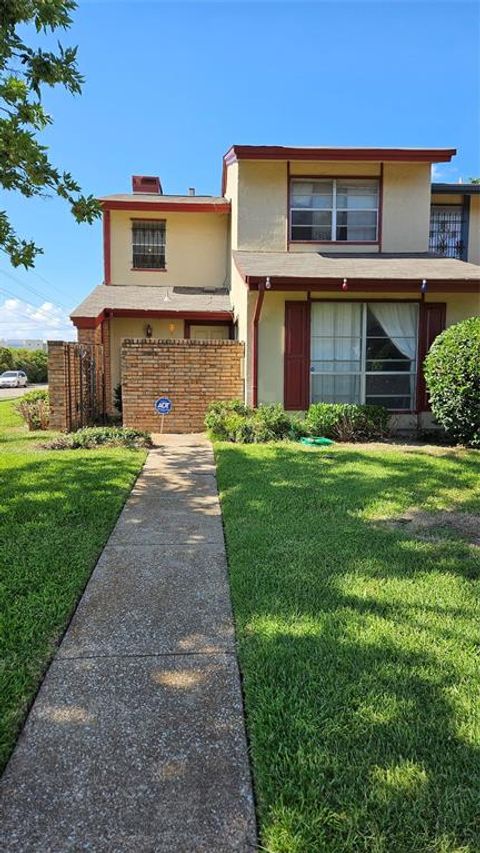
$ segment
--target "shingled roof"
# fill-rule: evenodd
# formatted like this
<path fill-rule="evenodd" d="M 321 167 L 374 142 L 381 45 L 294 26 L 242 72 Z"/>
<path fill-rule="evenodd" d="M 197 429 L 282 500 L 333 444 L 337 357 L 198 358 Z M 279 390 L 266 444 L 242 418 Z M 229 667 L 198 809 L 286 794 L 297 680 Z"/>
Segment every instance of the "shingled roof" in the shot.
<path fill-rule="evenodd" d="M 410 280 L 478 282 L 480 286 L 480 266 L 454 259 L 425 254 L 390 254 L 386 253 L 330 254 L 311 252 L 259 252 L 235 251 L 234 255 L 236 266 L 247 282 L 268 276 L 283 279 L 340 279 L 344 278 L 358 280 L 389 280 L 412 281 Z"/>
<path fill-rule="evenodd" d="M 125 310 L 143 312 L 163 311 L 173 314 L 180 312 L 184 313 L 193 312 L 231 312 L 230 298 L 227 291 L 201 288 L 131 285 L 98 285 L 70 315 L 73 320 L 79 317 L 97 318 L 105 311 Z"/>

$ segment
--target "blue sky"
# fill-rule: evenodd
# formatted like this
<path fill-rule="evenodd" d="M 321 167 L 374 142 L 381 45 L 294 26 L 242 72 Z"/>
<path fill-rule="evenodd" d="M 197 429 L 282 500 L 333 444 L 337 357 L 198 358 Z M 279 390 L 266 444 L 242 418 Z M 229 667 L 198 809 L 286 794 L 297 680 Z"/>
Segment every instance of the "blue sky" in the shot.
<path fill-rule="evenodd" d="M 86 79 L 83 96 L 74 98 L 59 90 L 46 91 L 44 101 L 55 123 L 43 136 L 55 164 L 74 173 L 85 191 L 99 195 L 129 190 L 132 173 L 159 174 L 166 193 L 183 193 L 192 185 L 201 193 L 219 193 L 222 155 L 232 143 L 261 144 L 409 146 L 454 146 L 460 150 L 453 163 L 437 168 L 436 178 L 451 181 L 480 174 L 480 6 L 459 0 L 351 2 L 197 2 L 136 2 L 80 0 L 72 29 L 61 36 L 62 44 L 79 44 L 79 66 Z M 0 337 L 64 337 L 68 333 L 66 314 L 102 279 L 101 224 L 77 226 L 65 205 L 55 200 L 24 200 L 2 192 L 0 207 L 7 209 L 19 231 L 45 248 L 33 273 L 11 268 L 5 255 L 0 256 Z"/>

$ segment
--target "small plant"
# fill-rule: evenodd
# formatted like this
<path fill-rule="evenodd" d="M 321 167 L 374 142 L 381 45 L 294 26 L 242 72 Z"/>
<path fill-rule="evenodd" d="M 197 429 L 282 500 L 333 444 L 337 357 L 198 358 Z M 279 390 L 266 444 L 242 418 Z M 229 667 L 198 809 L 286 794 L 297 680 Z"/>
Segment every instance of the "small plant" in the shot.
<path fill-rule="evenodd" d="M 119 382 L 114 389 L 113 398 L 114 402 L 114 406 L 118 413 L 122 414 L 123 407 L 122 394 L 122 386 Z"/>
<path fill-rule="evenodd" d="M 149 433 L 130 428 L 105 426 L 103 427 L 86 427 L 69 434 L 62 434 L 42 445 L 46 449 L 54 450 L 75 449 L 90 449 L 101 446 L 118 447 L 125 447 L 134 449 L 152 446 L 151 437 Z"/>
<path fill-rule="evenodd" d="M 371 441 L 385 438 L 389 433 L 389 413 L 384 407 L 380 406 L 353 404 L 315 403 L 310 406 L 305 419 L 305 426 L 309 434 L 315 436 L 322 436 L 339 441 Z"/>
<path fill-rule="evenodd" d="M 448 436 L 456 442 L 468 445 L 475 448 L 480 448 L 480 317 L 472 317 L 448 328 L 436 338 L 424 363 L 424 372 L 433 414 Z"/>
<path fill-rule="evenodd" d="M 41 430 L 47 430 L 49 425 L 49 396 L 47 391 L 38 389 L 26 393 L 15 406 L 16 410 L 21 416 L 27 425 L 30 431 Z"/>

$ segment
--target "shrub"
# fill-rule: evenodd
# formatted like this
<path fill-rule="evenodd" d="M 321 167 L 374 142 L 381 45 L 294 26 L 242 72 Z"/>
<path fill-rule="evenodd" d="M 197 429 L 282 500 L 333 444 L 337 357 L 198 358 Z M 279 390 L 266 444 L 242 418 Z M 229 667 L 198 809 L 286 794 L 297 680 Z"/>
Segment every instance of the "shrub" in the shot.
<path fill-rule="evenodd" d="M 72 433 L 59 435 L 51 441 L 43 444 L 43 448 L 56 450 L 84 448 L 82 449 L 90 449 L 101 446 L 136 448 L 149 447 L 153 444 L 149 433 L 130 428 L 105 426 L 103 427 L 86 427 Z"/>
<path fill-rule="evenodd" d="M 432 412 L 449 437 L 458 442 L 480 449 L 480 317 L 472 317 L 449 328 L 436 338 L 424 364 L 424 371 Z"/>
<path fill-rule="evenodd" d="M 119 414 L 122 414 L 123 407 L 122 388 L 120 383 L 115 386 L 113 395 L 114 401 L 114 406 L 116 410 Z"/>
<path fill-rule="evenodd" d="M 240 423 L 235 416 L 245 419 L 253 414 L 253 409 L 247 406 L 240 400 L 233 400 L 231 401 L 215 401 L 208 405 L 204 423 L 211 436 L 217 440 L 236 441 L 235 435 Z"/>
<path fill-rule="evenodd" d="M 313 436 L 322 436 L 339 441 L 368 441 L 381 439 L 387 436 L 389 432 L 389 413 L 383 406 L 351 404 L 316 403 L 310 406 L 305 419 L 305 427 L 308 433 Z"/>
<path fill-rule="evenodd" d="M 15 407 L 18 412 L 26 423 L 30 431 L 39 430 L 47 430 L 49 425 L 49 396 L 47 391 L 38 389 L 28 392 L 22 397 Z"/>

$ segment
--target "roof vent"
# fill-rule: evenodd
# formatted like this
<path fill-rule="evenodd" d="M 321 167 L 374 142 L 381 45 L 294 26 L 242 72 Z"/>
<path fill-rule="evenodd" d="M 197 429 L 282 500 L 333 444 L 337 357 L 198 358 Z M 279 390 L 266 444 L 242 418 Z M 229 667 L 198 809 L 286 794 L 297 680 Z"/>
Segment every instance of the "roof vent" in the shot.
<path fill-rule="evenodd" d="M 144 176 L 134 175 L 132 178 L 132 188 L 134 193 L 142 193 L 163 194 L 163 191 L 159 177 L 155 176 Z"/>
<path fill-rule="evenodd" d="M 191 196 L 195 196 L 196 192 L 195 188 L 193 187 L 189 187 L 188 190 L 188 195 Z"/>

